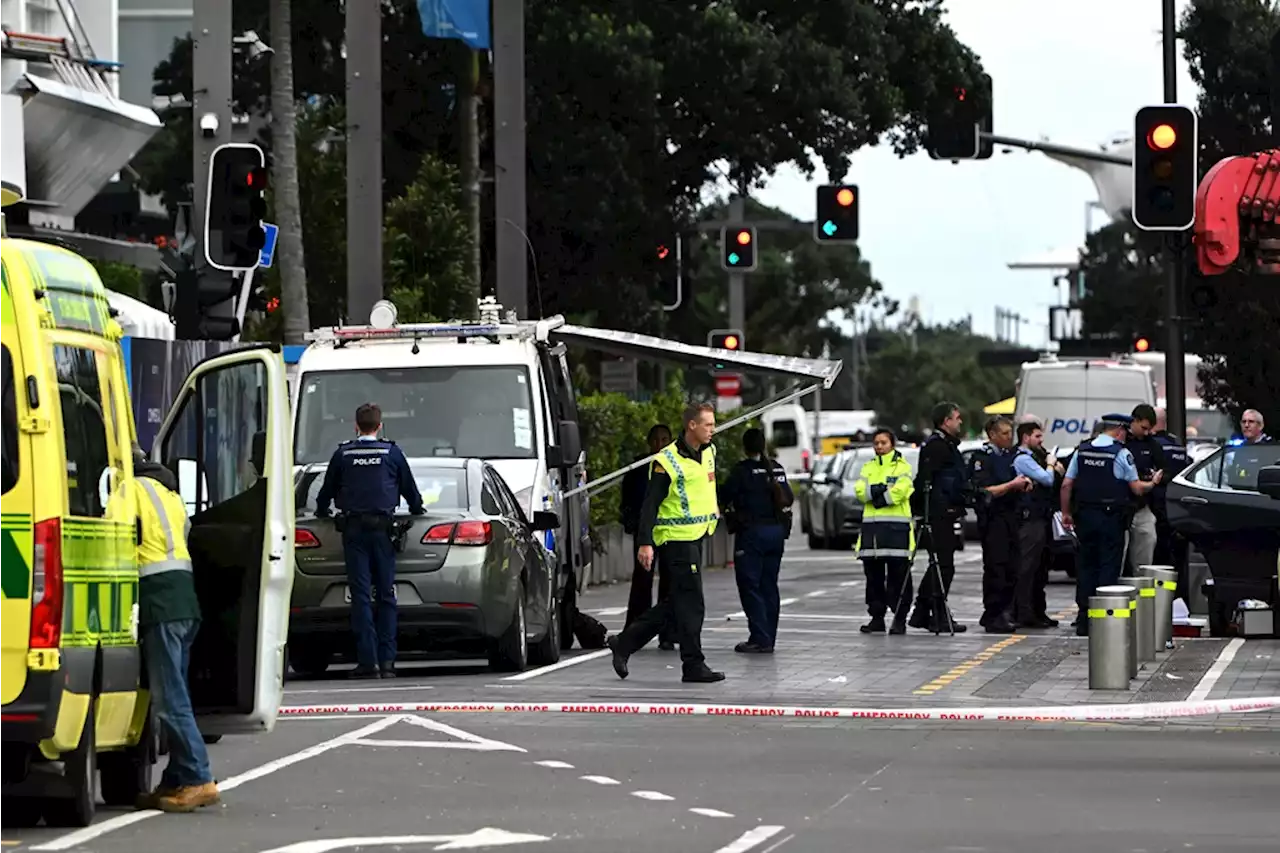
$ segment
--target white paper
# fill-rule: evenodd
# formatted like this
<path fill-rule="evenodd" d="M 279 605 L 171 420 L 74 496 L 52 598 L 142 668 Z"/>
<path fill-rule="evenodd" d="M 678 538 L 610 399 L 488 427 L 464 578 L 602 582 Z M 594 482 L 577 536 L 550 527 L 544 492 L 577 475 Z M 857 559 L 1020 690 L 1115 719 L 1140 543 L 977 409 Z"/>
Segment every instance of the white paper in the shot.
<path fill-rule="evenodd" d="M 513 408 L 512 412 L 513 434 L 513 440 L 516 447 L 522 449 L 532 449 L 532 434 L 530 414 L 529 410 L 524 408 Z"/>

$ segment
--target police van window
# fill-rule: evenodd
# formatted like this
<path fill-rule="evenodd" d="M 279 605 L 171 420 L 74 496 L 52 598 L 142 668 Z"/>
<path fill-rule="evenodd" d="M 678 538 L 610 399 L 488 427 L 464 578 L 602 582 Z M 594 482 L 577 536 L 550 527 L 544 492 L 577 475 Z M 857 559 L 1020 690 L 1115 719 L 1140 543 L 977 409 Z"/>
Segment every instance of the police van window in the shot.
<path fill-rule="evenodd" d="M 377 403 L 383 414 L 383 436 L 396 441 L 410 460 L 442 457 L 497 459 L 534 458 L 534 390 L 527 367 L 480 365 L 312 372 L 300 376 L 299 405 L 295 438 L 295 463 L 327 462 L 338 443 L 354 436 L 353 418 L 357 407 L 366 402 Z"/>
<path fill-rule="evenodd" d="M 7 494 L 16 484 L 19 478 L 20 467 L 16 394 L 12 361 L 9 347 L 5 344 L 2 349 L 2 365 L 0 369 L 2 373 L 2 385 L 3 439 L 2 451 L 3 493 Z"/>
<path fill-rule="evenodd" d="M 799 445 L 798 433 L 795 421 L 790 419 L 774 421 L 772 425 L 773 438 L 772 443 L 775 448 L 793 448 Z"/>
<path fill-rule="evenodd" d="M 98 518 L 106 514 L 99 487 L 103 473 L 110 465 L 109 445 L 104 405 L 95 350 L 56 344 L 52 349 L 61 407 L 63 431 L 66 450 L 66 475 L 69 515 Z"/>

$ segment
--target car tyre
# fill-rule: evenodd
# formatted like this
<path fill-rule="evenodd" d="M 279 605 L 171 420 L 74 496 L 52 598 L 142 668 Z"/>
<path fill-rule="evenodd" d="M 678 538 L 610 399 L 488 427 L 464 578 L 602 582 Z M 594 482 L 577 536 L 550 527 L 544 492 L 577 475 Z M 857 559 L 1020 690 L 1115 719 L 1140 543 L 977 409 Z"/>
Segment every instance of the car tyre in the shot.
<path fill-rule="evenodd" d="M 152 791 L 153 771 L 158 751 L 154 713 L 149 713 L 137 746 L 116 752 L 105 753 L 98 758 L 101 792 L 104 803 L 109 806 L 133 806 L 139 796 Z"/>
<path fill-rule="evenodd" d="M 536 666 L 544 666 L 554 664 L 560 660 L 562 648 L 561 634 L 562 626 L 562 621 L 557 599 L 553 596 L 549 611 L 548 626 L 544 636 L 529 649 L 529 662 Z"/>
<path fill-rule="evenodd" d="M 325 646 L 297 647 L 290 645 L 286 647 L 287 670 L 291 669 L 296 675 L 312 678 L 320 677 L 326 672 L 330 665 L 332 658 L 332 650 Z"/>
<path fill-rule="evenodd" d="M 825 548 L 825 540 L 812 532 L 808 532 L 808 546 L 810 550 L 820 550 Z"/>
<path fill-rule="evenodd" d="M 499 639 L 494 643 L 489 655 L 490 667 L 496 671 L 505 672 L 522 672 L 528 668 L 528 644 L 526 638 L 526 615 L 524 587 L 522 582 L 516 589 L 516 605 L 511 624 Z"/>
<path fill-rule="evenodd" d="M 64 777 L 71 790 L 70 798 L 49 798 L 45 800 L 42 811 L 47 825 L 51 827 L 85 827 L 91 824 L 95 816 L 98 784 L 98 773 L 96 749 L 96 696 L 90 702 L 79 744 L 74 750 L 64 756 Z"/>

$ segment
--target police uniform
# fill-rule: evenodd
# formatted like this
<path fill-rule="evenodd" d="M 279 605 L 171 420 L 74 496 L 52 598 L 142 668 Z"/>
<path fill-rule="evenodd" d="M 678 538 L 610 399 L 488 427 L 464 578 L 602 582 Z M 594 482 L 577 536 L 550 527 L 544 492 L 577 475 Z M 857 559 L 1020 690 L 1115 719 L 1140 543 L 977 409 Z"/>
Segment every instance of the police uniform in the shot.
<path fill-rule="evenodd" d="M 908 624 L 912 627 L 959 633 L 966 631 L 966 626 L 949 622 L 943 603 L 955 574 L 954 555 L 959 546 L 953 524 L 964 512 L 969 480 L 963 457 L 960 453 L 957 439 L 937 430 L 927 438 L 921 449 L 912 499 L 914 515 L 927 518 L 928 528 L 921 530 L 919 545 L 937 559 L 937 571 L 927 571 L 921 581 L 914 608 Z"/>
<path fill-rule="evenodd" d="M 794 498 L 783 466 L 774 459 L 747 458 L 735 465 L 720 495 L 720 503 L 726 513 L 731 512 L 735 529 L 734 556 L 735 577 L 743 610 L 748 622 L 749 637 L 746 642 L 737 644 L 735 650 L 744 653 L 770 652 L 774 648 L 780 611 L 780 597 L 778 582 L 785 541 L 791 529 L 791 513 L 787 510 Z M 781 491 L 782 507 L 775 500 L 775 488 Z"/>
<path fill-rule="evenodd" d="M 654 463 L 628 471 L 623 479 L 620 512 L 624 532 L 634 537 L 637 533 L 649 476 Z M 640 564 L 638 557 L 634 557 L 632 578 L 624 627 L 630 626 L 639 616 L 653 606 L 654 571 L 647 570 Z M 659 601 L 670 596 L 669 577 L 659 564 L 656 570 L 658 576 L 657 593 Z M 671 627 L 668 622 L 659 633 L 660 649 L 673 650 L 675 646 Z M 647 454 L 636 457 L 633 462 L 646 458 Z"/>
<path fill-rule="evenodd" d="M 914 528 L 910 503 L 914 488 L 911 468 L 899 451 L 893 450 L 888 455 L 879 455 L 863 464 L 855 484 L 855 495 L 864 506 L 861 527 L 855 550 L 864 567 L 867 585 L 866 602 L 871 622 L 859 628 L 862 633 L 879 633 L 885 630 L 884 617 L 891 609 L 894 615 L 889 634 L 904 634 L 912 593 L 910 562 L 915 550 Z"/>
<path fill-rule="evenodd" d="M 681 656 L 684 682 L 709 682 L 723 680 L 724 674 L 708 669 L 699 639 L 705 615 L 701 569 L 703 540 L 714 533 L 719 517 L 715 477 L 715 447 L 691 448 L 683 435 L 660 452 L 647 489 L 636 539 L 636 547 L 653 546 L 662 570 L 670 575 L 671 595 L 642 614 L 619 634 L 608 639 L 608 646 L 613 652 L 613 666 L 619 677 L 627 677 L 627 659 L 656 636 L 667 619 L 672 621 Z"/>
<path fill-rule="evenodd" d="M 1053 628 L 1059 623 L 1047 615 L 1045 596 L 1047 577 L 1044 555 L 1048 541 L 1055 494 L 1055 473 L 1045 467 L 1040 456 L 1028 448 L 1022 446 L 1014 454 L 1014 473 L 1028 477 L 1034 484 L 1032 491 L 1017 493 L 1017 532 L 1018 540 L 1016 576 L 1013 595 L 1012 620 L 1016 626 Z"/>
<path fill-rule="evenodd" d="M 351 623 L 356 642 L 357 662 L 356 677 L 377 676 L 379 665 L 384 676 L 393 676 L 396 651 L 395 553 L 390 535 L 393 514 L 402 496 L 414 515 L 424 513 L 423 500 L 404 454 L 392 441 L 366 434 L 340 444 L 329 462 L 322 487 L 316 497 L 316 516 L 328 515 L 331 500 L 343 512 L 342 539 L 352 605 Z M 376 631 L 374 623 L 371 584 L 378 598 Z"/>
<path fill-rule="evenodd" d="M 983 554 L 983 597 L 984 611 L 979 623 L 990 632 L 1012 632 L 1009 613 L 1012 608 L 1019 553 L 1019 493 L 1010 492 L 998 497 L 980 491 L 977 509 L 978 522 Z M 974 487 L 980 490 L 1010 482 L 1017 477 L 1014 468 L 1015 451 L 986 443 L 981 453 L 974 454 L 970 475 Z"/>
<path fill-rule="evenodd" d="M 1150 494 L 1133 498 L 1133 507 L 1127 549 L 1128 574 L 1135 575 L 1139 566 L 1152 564 L 1157 538 L 1157 519 L 1153 508 L 1154 496 Z M 1132 454 L 1140 480 L 1149 481 L 1156 471 L 1165 469 L 1165 461 L 1161 443 L 1152 435 L 1139 438 L 1131 435 L 1124 445 Z"/>
<path fill-rule="evenodd" d="M 1168 483 L 1190 465 L 1190 454 L 1180 438 L 1166 431 L 1161 431 L 1153 434 L 1153 438 L 1160 444 L 1164 460 L 1164 475 L 1161 483 L 1156 486 L 1150 494 L 1151 507 L 1156 519 L 1156 544 L 1152 560 L 1156 565 L 1172 565 L 1179 574 L 1178 592 L 1181 597 L 1187 598 L 1189 588 L 1187 583 L 1188 545 L 1186 540 L 1175 534 L 1168 520 L 1166 497 Z"/>
<path fill-rule="evenodd" d="M 1078 609 L 1077 634 L 1086 635 L 1088 631 L 1087 611 L 1089 598 L 1095 594 L 1098 587 L 1116 583 L 1120 577 L 1132 504 L 1132 493 L 1129 484 L 1139 479 L 1132 455 L 1124 446 L 1109 435 L 1103 434 L 1080 446 L 1071 461 L 1065 477 L 1074 481 L 1073 495 L 1076 507 L 1072 514 L 1079 544 L 1076 593 Z M 1108 414 L 1102 418 L 1104 425 L 1127 426 L 1132 420 L 1128 415 Z"/>

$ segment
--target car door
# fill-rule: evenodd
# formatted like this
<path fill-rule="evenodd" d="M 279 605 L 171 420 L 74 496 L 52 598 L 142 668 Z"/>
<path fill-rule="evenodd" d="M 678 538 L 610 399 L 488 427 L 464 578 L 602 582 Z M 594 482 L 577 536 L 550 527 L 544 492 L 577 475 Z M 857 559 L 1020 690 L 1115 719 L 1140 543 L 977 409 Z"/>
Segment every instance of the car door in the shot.
<path fill-rule="evenodd" d="M 202 613 L 202 626 L 192 650 L 189 680 L 198 721 L 206 734 L 259 732 L 272 729 L 281 703 L 290 596 L 294 577 L 294 507 L 291 433 L 286 372 L 277 350 L 264 346 L 236 350 L 209 358 L 193 367 L 158 431 L 152 456 L 178 476 L 180 490 L 192 508 L 188 541 Z"/>
<path fill-rule="evenodd" d="M 486 468 L 485 475 L 487 484 L 494 496 L 510 533 L 513 546 L 511 558 L 513 571 L 518 568 L 525 581 L 525 594 L 526 616 L 529 633 L 536 636 L 545 630 L 550 587 L 550 580 L 545 573 L 547 562 L 541 558 L 542 542 L 533 533 L 522 508 L 501 476 L 493 468 Z"/>

